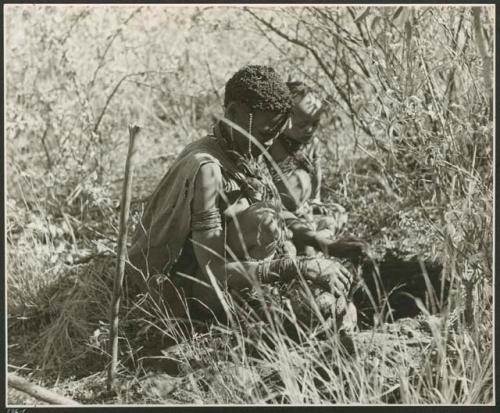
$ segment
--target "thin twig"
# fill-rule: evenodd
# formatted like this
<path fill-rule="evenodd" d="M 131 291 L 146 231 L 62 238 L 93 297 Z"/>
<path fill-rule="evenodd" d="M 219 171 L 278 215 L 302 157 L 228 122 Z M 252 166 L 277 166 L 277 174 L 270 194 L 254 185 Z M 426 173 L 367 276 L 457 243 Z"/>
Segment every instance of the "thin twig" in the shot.
<path fill-rule="evenodd" d="M 320 82 L 307 71 L 303 69 L 299 64 L 296 69 L 300 72 L 309 80 L 314 83 L 317 87 L 323 91 L 325 95 L 331 95 L 325 87 L 323 83 Z M 257 28 L 259 31 L 273 47 L 277 49 L 284 57 L 289 57 L 289 53 L 277 44 L 266 32 L 261 26 L 255 23 Z M 348 113 L 332 95 L 331 99 L 327 102 L 333 105 L 338 105 L 346 114 Z"/>
<path fill-rule="evenodd" d="M 115 32 L 111 37 L 111 39 L 106 46 L 105 50 L 99 58 L 99 63 L 93 74 L 93 76 L 89 84 L 89 89 L 93 88 L 98 73 L 105 63 L 105 58 L 113 43 L 119 34 L 122 33 L 123 29 L 128 23 L 143 7 L 143 5 L 134 10 Z"/>
<path fill-rule="evenodd" d="M 61 45 L 64 45 L 70 36 L 73 30 L 76 26 L 80 20 L 86 17 L 90 14 L 90 11 L 86 8 L 80 12 L 74 19 L 71 25 L 66 33 L 60 41 Z"/>
<path fill-rule="evenodd" d="M 333 74 L 329 69 L 327 65 L 323 60 L 316 49 L 299 39 L 291 37 L 279 29 L 269 22 L 255 14 L 253 11 L 245 7 L 244 10 L 250 14 L 265 26 L 276 34 L 286 40 L 309 51 L 313 56 L 323 71 L 331 81 L 335 89 L 350 110 L 355 114 L 356 118 L 364 132 L 369 136 L 373 138 L 374 134 L 360 117 L 357 111 L 355 111 L 347 95 L 340 87 L 337 83 Z"/>
<path fill-rule="evenodd" d="M 135 73 L 130 73 L 125 75 L 119 80 L 106 100 L 105 104 L 98 117 L 93 129 L 93 132 L 96 133 L 98 132 L 98 129 L 102 119 L 106 111 L 109 104 L 121 85 L 127 78 L 146 74 L 148 72 L 137 72 Z"/>
<path fill-rule="evenodd" d="M 212 88 L 219 102 L 219 103 L 223 101 L 222 100 L 219 93 L 214 81 L 211 69 L 209 63 L 207 59 L 205 59 L 205 64 L 207 68 L 208 73 L 210 82 L 211 82 Z"/>
<path fill-rule="evenodd" d="M 42 135 L 41 140 L 42 146 L 44 150 L 46 158 L 47 164 L 47 169 L 48 171 L 52 170 L 53 163 L 46 143 L 46 139 L 50 128 L 50 126 L 48 123 Z"/>

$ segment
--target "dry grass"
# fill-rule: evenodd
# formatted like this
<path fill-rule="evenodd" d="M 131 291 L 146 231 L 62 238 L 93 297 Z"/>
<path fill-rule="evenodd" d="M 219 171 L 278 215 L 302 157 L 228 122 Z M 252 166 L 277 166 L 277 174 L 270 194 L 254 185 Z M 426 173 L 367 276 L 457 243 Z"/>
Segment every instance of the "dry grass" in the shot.
<path fill-rule="evenodd" d="M 394 8 L 370 9 L 363 18 L 372 36 L 354 47 L 355 38 L 342 33 L 340 44 L 332 44 L 339 26 L 324 23 L 338 11 L 287 10 L 272 21 L 297 27 L 297 36 L 315 49 L 325 68 L 338 68 L 334 78 L 307 49 L 290 42 L 240 8 L 222 14 L 216 9 L 180 11 L 174 15 L 157 8 L 100 9 L 84 6 L 69 8 L 25 6 L 6 10 L 7 267 L 9 368 L 85 403 L 325 404 L 334 403 L 491 404 L 494 398 L 493 385 L 493 123 L 488 112 L 488 81 L 470 8 L 419 8 L 413 17 Z M 451 282 L 450 300 L 438 317 L 427 315 L 395 324 L 387 323 L 355 335 L 361 353 L 354 359 L 343 354 L 335 333 L 322 341 L 305 330 L 300 332 L 301 344 L 289 339 L 282 321 L 294 317 L 290 310 L 271 308 L 269 313 L 278 315 L 265 325 L 248 323 L 230 298 L 227 305 L 235 320 L 230 329 L 219 324 L 202 333 L 169 322 L 162 308 L 141 303 L 142 313 L 127 302 L 122 313 L 120 391 L 114 396 L 102 392 L 105 382 L 107 327 L 117 228 L 119 193 L 125 152 L 126 124 L 143 117 L 145 136 L 135 181 L 134 224 L 147 196 L 183 146 L 210 129 L 210 114 L 220 111 L 222 87 L 229 74 L 248 62 L 273 64 L 285 74 L 318 84 L 332 105 L 318 136 L 326 146 L 324 199 L 343 204 L 351 215 L 347 232 L 367 239 L 377 252 L 396 247 L 444 263 L 443 275 Z M 164 354 L 164 361 L 175 358 L 179 376 L 155 376 L 139 359 L 140 337 L 152 338 L 164 334 L 182 345 Z M 493 26 L 488 10 L 481 9 L 485 51 L 491 54 Z M 354 22 L 347 8 L 337 12 L 347 28 Z M 127 77 L 113 93 L 119 80 L 130 74 L 130 66 L 146 74 Z M 268 23 L 274 11 L 253 10 Z M 18 395 L 9 393 L 10 402 L 24 402 Z M 366 63 L 370 77 L 365 75 L 359 64 Z M 350 33 L 362 34 L 354 25 Z M 205 39 L 202 51 L 198 38 Z M 359 18 L 361 9 L 352 8 Z"/>

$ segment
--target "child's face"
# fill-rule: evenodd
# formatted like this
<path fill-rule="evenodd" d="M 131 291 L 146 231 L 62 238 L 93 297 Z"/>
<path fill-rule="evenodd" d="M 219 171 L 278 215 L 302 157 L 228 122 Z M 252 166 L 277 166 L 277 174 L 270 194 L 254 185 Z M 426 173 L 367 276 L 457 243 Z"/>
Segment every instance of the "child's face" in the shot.
<path fill-rule="evenodd" d="M 306 143 L 310 141 L 319 124 L 322 111 L 322 103 L 317 97 L 312 94 L 306 94 L 300 101 L 296 102 L 292 110 L 291 125 L 285 132 L 285 136 L 302 143 Z"/>

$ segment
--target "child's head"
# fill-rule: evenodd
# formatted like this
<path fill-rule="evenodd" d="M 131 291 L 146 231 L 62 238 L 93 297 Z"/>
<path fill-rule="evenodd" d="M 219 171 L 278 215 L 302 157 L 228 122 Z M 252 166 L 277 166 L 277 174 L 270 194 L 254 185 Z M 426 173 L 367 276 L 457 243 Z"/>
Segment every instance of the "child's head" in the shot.
<path fill-rule="evenodd" d="M 296 141 L 303 143 L 307 143 L 311 139 L 319 124 L 323 108 L 323 103 L 314 92 L 311 88 L 307 87 L 303 82 L 288 82 L 287 85 L 291 93 L 294 104 L 292 111 L 291 121 L 291 125 L 285 130 L 284 134 L 288 137 Z"/>

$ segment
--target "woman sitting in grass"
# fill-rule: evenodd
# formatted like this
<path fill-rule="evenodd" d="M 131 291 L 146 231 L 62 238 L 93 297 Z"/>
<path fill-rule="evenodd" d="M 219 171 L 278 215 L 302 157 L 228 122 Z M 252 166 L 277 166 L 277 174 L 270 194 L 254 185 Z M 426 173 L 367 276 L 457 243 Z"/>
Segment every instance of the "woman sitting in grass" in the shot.
<path fill-rule="evenodd" d="M 312 230 L 283 209 L 279 194 L 261 158 L 261 151 L 269 147 L 289 121 L 292 100 L 288 89 L 272 68 L 264 66 L 247 66 L 239 71 L 227 82 L 224 96 L 225 118 L 216 124 L 212 134 L 188 145 L 175 161 L 152 195 L 137 229 L 129 253 L 130 264 L 129 279 L 132 284 L 161 302 L 168 311 L 169 317 L 194 319 L 223 318 L 226 311 L 221 293 L 227 291 L 231 296 L 247 300 L 264 286 L 273 284 L 286 285 L 304 278 L 318 294 L 328 293 L 336 303 L 344 302 L 352 281 L 351 275 L 337 260 L 326 258 L 293 258 L 287 255 L 285 245 L 289 233 L 297 245 L 308 245 L 332 255 L 342 256 L 360 254 L 361 246 L 357 243 L 344 243 L 335 242 Z"/>
<path fill-rule="evenodd" d="M 275 184 L 279 191 L 284 205 L 288 210 L 293 212 L 316 231 L 320 231 L 325 236 L 333 238 L 339 234 L 347 219 L 347 214 L 342 206 L 333 203 L 327 204 L 321 203 L 320 197 L 321 181 L 322 174 L 320 162 L 320 142 L 314 134 L 318 126 L 324 109 L 323 103 L 313 91 L 301 82 L 288 82 L 287 85 L 292 95 L 293 103 L 291 122 L 274 142 L 269 151 L 279 168 L 270 167 Z"/>

